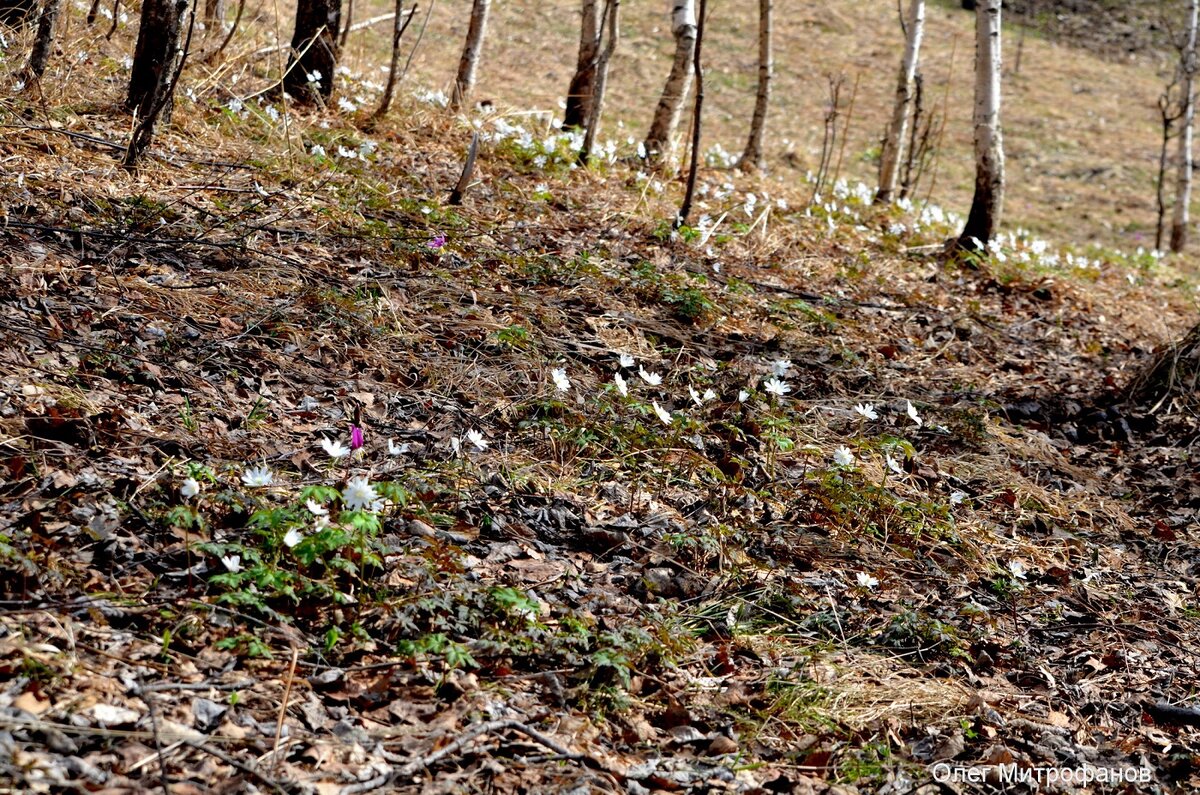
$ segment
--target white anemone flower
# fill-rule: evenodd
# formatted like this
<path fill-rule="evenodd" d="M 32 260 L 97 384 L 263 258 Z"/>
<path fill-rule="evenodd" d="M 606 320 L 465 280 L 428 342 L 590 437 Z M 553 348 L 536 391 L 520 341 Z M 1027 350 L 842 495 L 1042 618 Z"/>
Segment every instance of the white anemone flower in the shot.
<path fill-rule="evenodd" d="M 717 398 L 717 393 L 713 389 L 709 388 L 703 393 L 702 398 L 705 401 L 709 401 Z"/>
<path fill-rule="evenodd" d="M 349 455 L 350 449 L 344 445 L 340 440 L 331 440 L 322 436 L 320 442 L 321 446 L 330 457 L 337 459 Z"/>
<path fill-rule="evenodd" d="M 627 353 L 622 352 L 618 354 L 619 363 L 622 368 L 633 368 L 636 362 L 633 356 Z"/>
<path fill-rule="evenodd" d="M 851 466 L 854 462 L 855 458 L 851 450 L 845 446 L 839 446 L 834 452 L 833 457 L 836 464 L 840 466 Z"/>
<path fill-rule="evenodd" d="M 744 402 L 750 397 L 750 393 L 747 390 L 743 389 L 739 390 L 738 397 L 738 402 Z"/>
<path fill-rule="evenodd" d="M 310 499 L 306 501 L 306 506 L 309 511 L 316 516 L 321 516 L 328 515 L 328 509 L 315 501 L 315 500 Z"/>
<path fill-rule="evenodd" d="M 392 456 L 396 456 L 409 452 L 409 443 L 404 443 L 398 446 L 394 440 L 389 438 L 387 444 L 387 453 Z"/>
<path fill-rule="evenodd" d="M 234 555 L 222 556 L 220 559 L 225 568 L 231 573 L 236 573 L 241 571 L 241 556 L 236 554 Z"/>
<path fill-rule="evenodd" d="M 264 487 L 269 486 L 273 483 L 274 475 L 265 464 L 260 466 L 246 469 L 241 476 L 242 482 L 246 485 L 252 487 Z"/>
<path fill-rule="evenodd" d="M 201 490 L 201 486 L 197 480 L 189 477 L 190 478 L 185 479 L 180 489 L 181 495 L 186 498 L 191 498 L 197 495 Z"/>
<path fill-rule="evenodd" d="M 557 389 L 562 392 L 566 392 L 570 390 L 571 386 L 571 382 L 566 373 L 565 369 L 561 368 L 556 368 L 551 371 L 551 376 Z"/>
<path fill-rule="evenodd" d="M 788 359 L 779 359 L 771 363 L 772 375 L 779 377 L 785 377 L 792 368 L 794 364 Z"/>
<path fill-rule="evenodd" d="M 283 538 L 283 543 L 289 548 L 293 548 L 299 544 L 305 537 L 297 528 L 290 528 Z"/>
<path fill-rule="evenodd" d="M 694 388 L 689 385 L 688 390 L 690 396 L 695 405 L 699 406 L 703 406 L 703 401 L 700 395 Z"/>
<path fill-rule="evenodd" d="M 857 572 L 856 579 L 859 586 L 866 589 L 871 590 L 875 588 L 879 585 L 879 580 L 873 576 L 864 572 Z"/>
<path fill-rule="evenodd" d="M 1019 560 L 1015 559 L 1008 562 L 1008 570 L 1012 576 L 1018 579 L 1026 579 L 1028 572 L 1023 562 Z"/>
<path fill-rule="evenodd" d="M 854 406 L 854 411 L 863 417 L 868 420 L 875 420 L 879 417 L 878 413 L 872 404 L 868 403 L 861 403 Z"/>
<path fill-rule="evenodd" d="M 923 426 L 924 421 L 919 415 L 916 408 L 910 401 L 906 401 L 906 412 L 910 419 L 919 427 Z"/>
<path fill-rule="evenodd" d="M 378 494 L 365 475 L 348 480 L 342 495 L 343 502 L 347 508 L 353 511 L 372 509 L 376 509 L 380 502 Z"/>
<path fill-rule="evenodd" d="M 887 454 L 885 459 L 887 468 L 897 475 L 901 475 L 905 474 L 901 464 L 889 454 Z"/>
<path fill-rule="evenodd" d="M 628 386 L 626 381 L 619 372 L 614 374 L 614 379 L 618 392 L 623 396 L 628 396 Z"/>
<path fill-rule="evenodd" d="M 644 368 L 639 368 L 639 375 L 644 382 L 651 386 L 659 386 L 662 382 L 662 376 L 658 373 L 646 371 Z"/>
<path fill-rule="evenodd" d="M 777 396 L 782 397 L 791 391 L 791 386 L 784 381 L 776 377 L 771 377 L 764 384 L 765 390 L 769 393 Z"/>
<path fill-rule="evenodd" d="M 655 401 L 652 402 L 653 409 L 657 416 L 664 424 L 669 425 L 672 423 L 672 417 L 670 413 L 664 409 Z"/>
<path fill-rule="evenodd" d="M 466 433 L 466 437 L 477 450 L 481 451 L 486 450 L 489 445 L 480 431 L 476 430 L 468 430 Z"/>

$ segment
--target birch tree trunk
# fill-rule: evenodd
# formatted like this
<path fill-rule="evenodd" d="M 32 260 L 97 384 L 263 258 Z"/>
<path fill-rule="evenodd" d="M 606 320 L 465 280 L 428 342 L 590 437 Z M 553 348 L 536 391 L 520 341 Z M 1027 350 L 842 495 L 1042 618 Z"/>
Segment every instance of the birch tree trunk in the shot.
<path fill-rule="evenodd" d="M 578 128 L 585 125 L 590 112 L 596 65 L 600 47 L 599 12 L 599 0 L 582 0 L 580 41 L 576 68 L 568 89 L 563 125 L 563 129 Z"/>
<path fill-rule="evenodd" d="M 312 104 L 318 101 L 327 102 L 331 96 L 339 54 L 338 35 L 341 16 L 341 0 L 298 0 L 295 26 L 291 44 L 291 54 L 282 87 L 301 104 Z"/>
<path fill-rule="evenodd" d="M 40 78 L 45 70 L 53 44 L 53 31 L 62 0 L 44 0 L 38 22 L 36 35 L 28 63 L 27 69 L 28 73 L 35 77 Z"/>
<path fill-rule="evenodd" d="M 1187 241 L 1193 165 L 1193 133 L 1195 114 L 1195 84 L 1198 9 L 1200 4 L 1197 0 L 1189 0 L 1188 13 L 1187 40 L 1182 55 L 1182 127 L 1178 136 L 1178 172 L 1176 184 L 1176 193 L 1170 240 L 1170 250 L 1177 253 L 1183 250 Z"/>
<path fill-rule="evenodd" d="M 881 155 L 879 182 L 875 203 L 886 203 L 891 201 L 897 187 L 900 163 L 902 162 L 907 129 L 914 97 L 915 79 L 923 33 L 925 10 L 924 0 L 912 0 L 908 16 L 906 46 L 900 71 L 892 119 L 885 137 Z"/>
<path fill-rule="evenodd" d="M 460 62 L 449 108 L 453 111 L 460 110 L 468 98 L 475 84 L 478 65 L 486 32 L 487 19 L 490 8 L 490 0 L 474 0 L 466 41 Z"/>
<path fill-rule="evenodd" d="M 650 130 L 644 142 L 646 157 L 654 163 L 669 159 L 673 141 L 686 97 L 690 90 L 693 72 L 693 55 L 696 43 L 697 29 L 694 0 L 673 0 L 672 13 L 672 29 L 676 46 L 673 63 L 663 92 L 657 106 Z"/>
<path fill-rule="evenodd" d="M 769 106 L 771 81 L 773 76 L 773 51 L 772 44 L 773 0 L 759 0 L 759 52 L 758 85 L 755 104 L 748 141 L 739 163 L 740 168 L 744 170 L 756 169 L 761 171 L 764 167 L 764 142 L 766 118 Z"/>
<path fill-rule="evenodd" d="M 976 164 L 975 191 L 968 219 L 958 242 L 960 248 L 975 250 L 989 242 L 1001 221 L 1004 187 L 1004 158 L 1000 119 L 1001 93 L 1001 0 L 977 0 L 976 11 L 975 103 L 974 114 L 974 145 Z"/>
<path fill-rule="evenodd" d="M 590 157 L 598 130 L 606 88 L 610 61 L 619 40 L 619 20 L 620 0 L 607 0 L 601 23 L 607 22 L 607 40 L 597 59 L 594 88 L 584 141 L 579 158 L 580 163 L 586 165 Z"/>

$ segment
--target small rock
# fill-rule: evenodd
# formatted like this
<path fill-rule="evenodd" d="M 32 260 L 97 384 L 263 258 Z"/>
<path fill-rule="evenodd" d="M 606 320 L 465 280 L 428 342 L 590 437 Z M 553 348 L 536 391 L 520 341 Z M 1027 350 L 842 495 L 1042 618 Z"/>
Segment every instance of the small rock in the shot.
<path fill-rule="evenodd" d="M 739 747 L 737 742 L 728 736 L 722 735 L 718 735 L 710 741 L 708 748 L 708 755 L 715 756 L 736 753 Z"/>

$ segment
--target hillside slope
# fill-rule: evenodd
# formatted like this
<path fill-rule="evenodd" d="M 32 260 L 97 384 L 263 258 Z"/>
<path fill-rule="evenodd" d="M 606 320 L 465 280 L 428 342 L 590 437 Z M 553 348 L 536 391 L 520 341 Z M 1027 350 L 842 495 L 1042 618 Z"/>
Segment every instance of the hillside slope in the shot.
<path fill-rule="evenodd" d="M 1120 391 L 1196 319 L 1188 262 L 1009 234 L 987 258 L 947 262 L 939 252 L 960 221 L 934 206 L 870 208 L 868 187 L 844 181 L 811 205 L 812 185 L 703 168 L 698 219 L 673 233 L 680 186 L 619 159 L 573 169 L 575 142 L 510 111 L 460 120 L 413 96 L 379 126 L 351 110 L 310 112 L 226 96 L 233 72 L 255 80 L 249 61 L 235 59 L 209 79 L 199 68 L 147 166 L 131 174 L 116 165 L 129 122 L 102 101 L 120 91 L 120 61 L 90 56 L 90 63 L 58 62 L 43 88 L 4 99 L 0 301 L 0 661 L 0 780 L 19 791 L 149 791 L 314 792 L 991 792 L 996 784 L 934 782 L 944 769 L 1123 770 L 1138 792 L 1195 792 L 1198 468 L 1195 416 L 1176 405 L 1125 405 Z M 473 128 L 484 132 L 477 182 L 460 208 L 445 205 Z M 1032 81 L 1026 112 L 1079 132 L 1064 96 Z"/>

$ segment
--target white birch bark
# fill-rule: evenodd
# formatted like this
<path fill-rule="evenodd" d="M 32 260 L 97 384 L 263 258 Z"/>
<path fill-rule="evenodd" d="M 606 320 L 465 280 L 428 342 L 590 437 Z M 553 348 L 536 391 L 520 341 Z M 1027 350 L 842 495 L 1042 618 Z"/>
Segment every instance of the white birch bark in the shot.
<path fill-rule="evenodd" d="M 650 129 L 644 143 L 647 158 L 656 162 L 669 158 L 685 99 L 691 88 L 693 68 L 692 59 L 696 41 L 696 20 L 694 0 L 672 0 L 672 30 L 676 46 L 672 66 L 663 92 L 658 103 Z"/>
<path fill-rule="evenodd" d="M 1182 55 L 1182 99 L 1183 103 L 1182 126 L 1178 138 L 1178 145 L 1176 193 L 1170 240 L 1171 252 L 1181 252 L 1187 243 L 1193 164 L 1193 135 L 1195 115 L 1195 83 L 1198 10 L 1200 3 L 1196 0 L 1189 0 L 1187 38 Z"/>
<path fill-rule="evenodd" d="M 773 19 L 773 0 L 759 0 L 759 50 L 758 85 L 755 104 L 749 136 L 740 161 L 740 167 L 745 170 L 754 169 L 762 170 L 764 166 L 764 142 L 766 118 L 769 106 L 773 68 L 772 25 Z"/>
<path fill-rule="evenodd" d="M 589 115 L 600 42 L 599 0 L 582 0 L 580 41 L 575 72 L 569 85 L 563 124 L 564 129 L 585 126 Z"/>
<path fill-rule="evenodd" d="M 886 203 L 891 201 L 896 190 L 907 130 L 914 98 L 915 79 L 923 33 L 925 14 L 925 0 L 912 0 L 907 21 L 907 35 L 905 51 L 901 66 L 892 118 L 882 146 L 878 189 L 875 198 L 875 203 Z"/>
<path fill-rule="evenodd" d="M 1001 96 L 1001 0 L 978 0 L 976 7 L 976 32 L 974 142 L 976 165 L 975 191 L 968 219 L 959 240 L 959 247 L 974 250 L 990 241 L 1001 220 L 1005 177 L 1003 147 L 1000 120 Z"/>
<path fill-rule="evenodd" d="M 474 0 L 467 36 L 451 98 L 450 109 L 454 111 L 460 110 L 470 94 L 474 86 L 486 30 L 488 14 L 490 9 L 490 0 Z"/>

